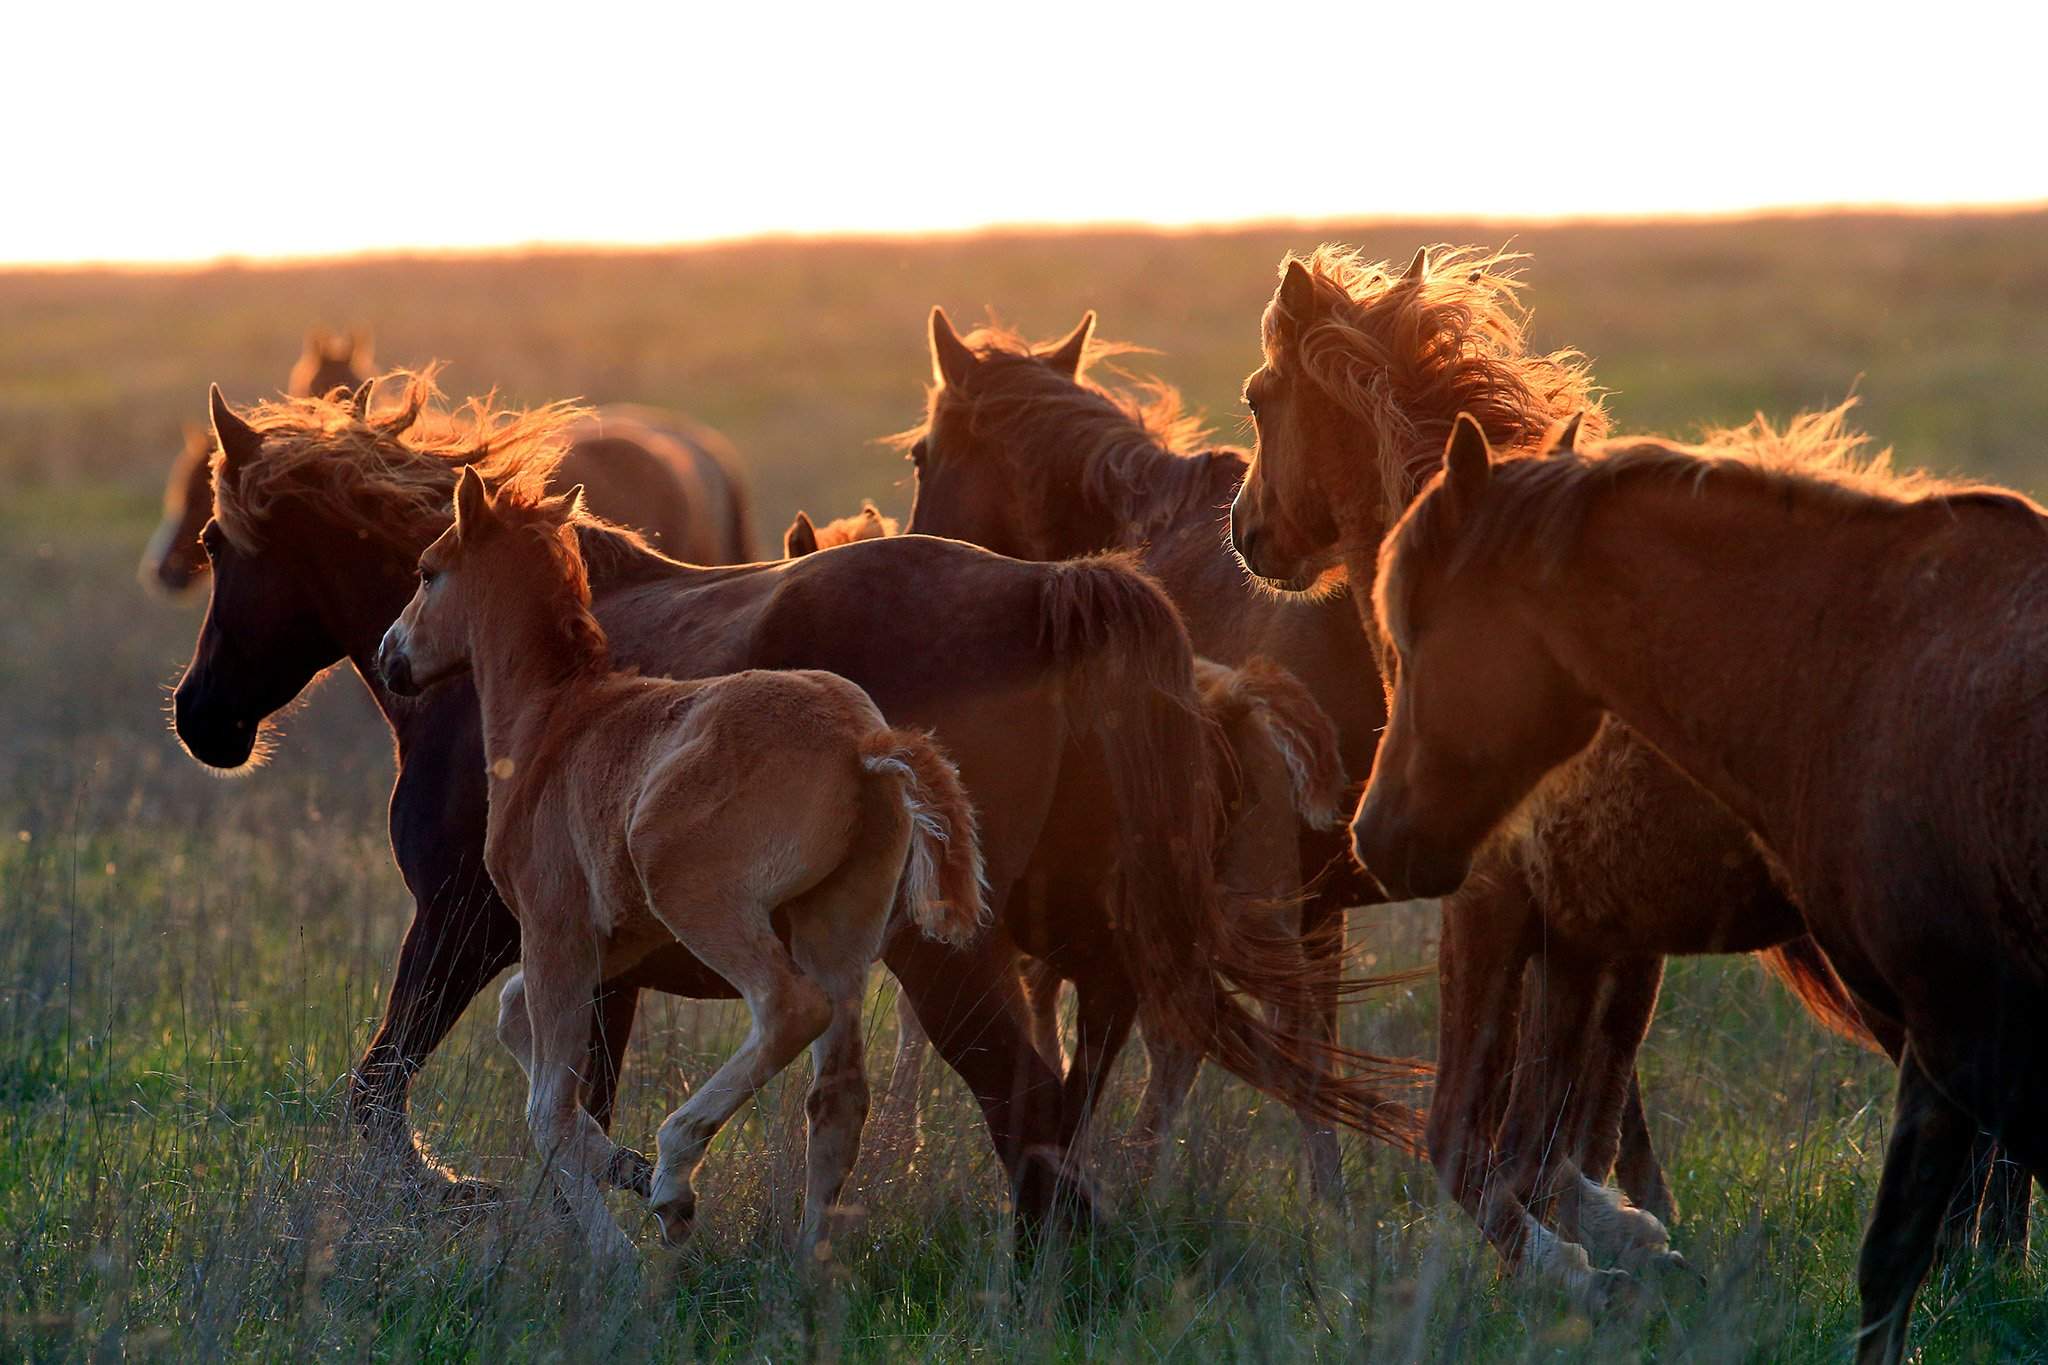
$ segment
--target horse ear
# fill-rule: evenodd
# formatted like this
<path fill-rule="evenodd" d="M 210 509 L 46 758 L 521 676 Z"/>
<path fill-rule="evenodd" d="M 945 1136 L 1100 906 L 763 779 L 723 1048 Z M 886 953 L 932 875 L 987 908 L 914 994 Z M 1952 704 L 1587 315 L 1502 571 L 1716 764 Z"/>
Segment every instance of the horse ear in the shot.
<path fill-rule="evenodd" d="M 374 338 L 370 328 L 355 328 L 349 334 L 350 348 L 349 359 L 359 372 L 366 371 L 373 367 L 374 355 Z"/>
<path fill-rule="evenodd" d="M 1314 279 L 1307 266 L 1298 258 L 1290 255 L 1284 263 L 1281 281 L 1276 296 L 1283 313 L 1298 319 L 1306 319 L 1314 312 L 1316 300 Z"/>
<path fill-rule="evenodd" d="M 784 539 L 785 558 L 795 559 L 819 550 L 815 525 L 804 511 L 799 510 L 785 534 Z"/>
<path fill-rule="evenodd" d="M 1098 318 L 1093 310 L 1088 310 L 1077 327 L 1050 352 L 1042 357 L 1046 364 L 1070 378 L 1078 378 Z"/>
<path fill-rule="evenodd" d="M 210 385 L 209 402 L 214 438 L 223 456 L 224 464 L 230 468 L 238 467 L 254 456 L 261 447 L 261 435 L 238 416 L 228 405 L 218 385 Z"/>
<path fill-rule="evenodd" d="M 1418 249 L 1402 277 L 1405 282 L 1421 282 L 1426 276 L 1429 263 L 1427 245 Z"/>
<path fill-rule="evenodd" d="M 942 385 L 957 386 L 965 384 L 974 372 L 977 362 L 972 352 L 959 338 L 942 307 L 934 306 L 930 320 L 930 333 L 934 376 Z"/>
<path fill-rule="evenodd" d="M 351 396 L 349 404 L 352 418 L 358 422 L 366 422 L 375 381 L 371 379 L 364 379 Z"/>
<path fill-rule="evenodd" d="M 304 353 L 308 356 L 320 358 L 325 356 L 329 339 L 329 335 L 324 327 L 314 326 L 306 332 L 304 342 Z"/>
<path fill-rule="evenodd" d="M 473 465 L 465 465 L 459 476 L 454 502 L 454 522 L 459 539 L 469 539 L 483 532 L 493 521 L 488 495 L 482 478 Z"/>
<path fill-rule="evenodd" d="M 1460 412 L 1448 441 L 1444 458 L 1444 487 L 1454 512 L 1462 516 L 1476 506 L 1486 490 L 1492 468 L 1492 454 L 1483 428 L 1470 414 Z"/>
<path fill-rule="evenodd" d="M 587 498 L 585 485 L 580 482 L 571 487 L 558 501 L 563 510 L 565 523 L 587 517 Z"/>
<path fill-rule="evenodd" d="M 1548 454 L 1578 454 L 1578 441 L 1585 413 L 1583 409 L 1573 413 L 1562 425 L 1550 443 Z"/>

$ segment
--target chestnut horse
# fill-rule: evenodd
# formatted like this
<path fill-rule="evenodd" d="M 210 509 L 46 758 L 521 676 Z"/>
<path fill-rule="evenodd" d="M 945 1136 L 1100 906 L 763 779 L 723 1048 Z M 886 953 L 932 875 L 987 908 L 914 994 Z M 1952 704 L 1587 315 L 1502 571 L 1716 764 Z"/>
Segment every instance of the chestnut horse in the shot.
<path fill-rule="evenodd" d="M 1969 1177 L 1979 1128 L 1990 1132 L 2037 1178 L 2048 1177 L 2048 718 L 2048 514 L 2019 494 L 1903 476 L 1833 458 L 1765 460 L 1649 439 L 1608 442 L 1598 454 L 1494 462 L 1480 424 L 1461 418 L 1438 477 L 1394 528 L 1381 554 L 1376 613 L 1400 665 L 1388 732 L 1352 830 L 1358 855 L 1392 891 L 1447 895 L 1468 878 L 1478 848 L 1550 772 L 1597 739 L 1609 714 L 1623 721 L 1751 829 L 1797 896 L 1814 937 L 1861 1002 L 1903 1030 L 1895 1120 L 1859 1265 L 1859 1360 L 1897 1362 L 1905 1350 L 1912 1301 L 1933 1257 L 1951 1192 Z M 1829 430 L 1828 414 L 1790 432 Z"/>
<path fill-rule="evenodd" d="M 1634 1260 L 1658 1252 L 1674 1206 L 1644 1123 L 1633 1061 L 1650 1024 L 1666 954 L 1756 950 L 1828 1027 L 1867 1038 L 1862 1017 L 1803 931 L 1800 915 L 1733 818 L 1618 726 L 1485 854 L 1482 871 L 1444 905 L 1438 1086 L 1430 1118 L 1430 1150 L 1446 1185 L 1512 1265 L 1541 1249 L 1538 1269 L 1597 1301 L 1613 1284 L 1588 1270 L 1577 1244 L 1590 1238 Z M 1232 512 L 1233 540 L 1247 567 L 1277 589 L 1312 592 L 1348 580 L 1363 615 L 1383 533 L 1441 461 L 1442 442 L 1458 412 L 1469 411 L 1499 446 L 1528 449 L 1567 424 L 1592 436 L 1604 423 L 1588 373 L 1574 352 L 1529 353 L 1508 256 L 1466 248 L 1415 257 L 1405 272 L 1330 247 L 1289 261 L 1261 327 L 1265 362 L 1245 385 L 1258 447 Z M 1988 1223 L 1991 1240 L 2024 1241 L 2026 1194 L 2002 1183 Z M 1618 1158 L 1621 1187 L 1657 1224 L 1616 1208 L 1600 1186 Z M 1954 1234 L 1975 1227 L 1976 1188 L 1959 1191 Z M 1559 1247 L 1540 1217 L 1555 1199 L 1568 1244 Z M 1364 674 L 1352 685 L 1380 692 Z"/>
<path fill-rule="evenodd" d="M 1336 1050 L 1275 1033 L 1238 998 L 1294 1000 L 1303 987 L 1277 956 L 1246 942 L 1212 885 L 1212 807 L 1216 797 L 1184 628 L 1152 581 L 1112 557 L 1053 567 L 1015 562 L 954 542 L 906 535 L 776 564 L 704 569 L 660 557 L 630 535 L 580 525 L 596 613 L 621 661 L 655 675 L 706 676 L 755 667 L 828 669 L 864 686 L 894 726 L 933 730 L 958 763 L 980 816 L 997 926 L 970 952 L 895 934 L 884 955 L 937 1046 L 976 1094 L 1024 1217 L 1039 1220 L 1064 1196 L 1085 1210 L 1088 1196 L 1064 1168 L 1080 1115 L 1032 1047 L 1013 962 L 1019 948 L 1116 978 L 1147 1021 L 1286 1099 L 1370 1131 L 1415 1132 L 1417 1116 L 1375 1089 L 1369 1069 L 1331 1080 Z M 382 1025 L 357 1069 L 351 1103 L 368 1136 L 430 1182 L 404 1110 L 411 1079 L 472 997 L 518 955 L 518 929 L 483 873 L 485 780 L 474 692 L 458 679 L 416 700 L 394 697 L 375 677 L 370 655 L 409 597 L 418 554 L 445 529 L 457 466 L 483 462 L 487 478 L 554 463 L 570 415 L 559 410 L 410 429 L 429 392 L 417 377 L 394 414 L 371 421 L 321 399 L 264 405 L 248 423 L 215 398 L 217 514 L 205 535 L 215 574 L 208 614 L 175 701 L 178 735 L 199 760 L 226 769 L 248 763 L 265 719 L 328 666 L 347 658 L 369 686 L 398 738 L 400 769 L 392 807 L 393 848 L 416 902 Z M 600 1032 L 588 1108 L 604 1121 L 631 1017 L 629 990 L 644 985 L 705 997 L 730 997 L 732 986 L 682 950 L 665 950 L 608 987 Z M 1042 892 L 1061 880 L 1097 888 L 1086 903 Z"/>
<path fill-rule="evenodd" d="M 590 506 L 600 515 L 639 531 L 665 552 L 694 563 L 742 563 L 753 557 L 746 488 L 734 451 L 724 437 L 682 415 L 634 405 L 609 405 L 583 421 L 574 438 L 574 457 L 564 476 L 586 484 Z M 198 538 L 213 511 L 212 432 L 204 426 L 186 425 L 184 449 L 173 463 L 166 485 L 163 518 L 146 547 L 138 573 L 145 586 L 175 596 L 193 586 L 209 567 Z M 293 368 L 286 391 L 290 397 L 329 396 L 344 388 L 370 401 L 365 386 L 371 352 L 367 332 L 335 337 L 317 328 L 308 333 L 305 352 Z"/>
<path fill-rule="evenodd" d="M 974 816 L 955 770 L 921 732 L 891 730 L 864 691 L 832 673 L 750 671 L 695 682 L 652 679 L 613 670 L 572 523 L 582 492 L 548 500 L 511 486 L 493 500 L 473 467 L 463 468 L 451 527 L 421 555 L 418 591 L 383 639 L 377 663 L 389 689 L 404 697 L 464 672 L 474 680 L 491 780 L 484 856 L 493 881 L 520 922 L 523 1006 L 507 1041 L 528 1077 L 531 1134 L 594 1255 L 630 1259 L 631 1246 L 604 1206 L 598 1177 L 626 1156 L 580 1106 L 579 1085 L 599 989 L 665 943 L 679 942 L 741 992 L 754 1022 L 737 1052 L 662 1124 L 649 1202 L 670 1245 L 681 1242 L 697 1213 L 693 1178 L 718 1130 L 769 1080 L 812 1045 L 807 1172 L 800 1260 L 810 1261 L 857 1154 L 868 1103 L 860 1023 L 867 976 L 897 897 L 927 937 L 966 945 L 987 919 Z"/>
<path fill-rule="evenodd" d="M 173 597 L 188 591 L 208 569 L 198 538 L 214 508 L 210 462 L 213 449 L 212 431 L 206 425 L 188 422 L 183 427 L 184 446 L 168 473 L 163 501 L 164 515 L 144 550 L 137 574 L 144 586 Z M 291 370 L 285 392 L 294 397 L 332 394 L 336 389 L 358 390 L 370 370 L 372 352 L 369 334 L 363 330 L 337 336 L 317 327 L 307 332 L 303 353 Z"/>
<path fill-rule="evenodd" d="M 1378 696 L 1354 684 L 1373 665 L 1369 645 L 1346 603 L 1288 601 L 1250 585 L 1224 547 L 1223 511 L 1246 468 L 1240 451 L 1201 448 L 1204 432 L 1162 385 L 1143 398 L 1108 391 L 1084 375 L 1089 361 L 1118 349 L 1095 341 L 1092 312 L 1064 340 L 1040 349 L 992 326 L 961 340 L 940 308 L 929 319 L 933 378 L 924 422 L 897 438 L 915 467 L 916 491 L 908 530 L 970 541 L 1019 558 L 1052 561 L 1111 550 L 1134 552 L 1174 598 L 1199 655 L 1228 665 L 1263 656 L 1301 682 L 1336 725 L 1348 786 L 1361 785 L 1383 716 Z M 1302 912 L 1301 938 L 1325 946 L 1324 971 L 1334 977 L 1346 907 L 1379 897 L 1350 867 L 1340 838 L 1304 823 L 1297 859 L 1312 881 Z M 1316 1017 L 1325 1038 L 1335 1036 L 1334 992 Z M 1334 1174 L 1319 1163 L 1319 1181 Z"/>
<path fill-rule="evenodd" d="M 1238 669 L 1197 657 L 1194 677 L 1211 730 L 1215 765 L 1223 790 L 1216 878 L 1252 912 L 1285 917 L 1269 932 L 1298 934 L 1298 901 L 1306 881 L 1299 857 L 1298 828 L 1332 829 L 1348 792 L 1334 725 L 1298 680 L 1268 660 L 1255 656 Z M 1142 1161 L 1149 1164 L 1174 1124 L 1197 1075 L 1200 1055 L 1148 1032 L 1145 1039 L 1149 1068 L 1132 1138 Z M 898 1043 L 879 1126 L 896 1143 L 899 1161 L 917 1148 L 922 1060 L 928 1045 L 904 996 L 898 993 Z M 1093 1104 L 1116 1057 L 1079 1054 L 1071 1066 L 1063 1052 L 1057 1014 L 1063 978 L 1048 963 L 1032 961 L 1023 970 L 1036 1044 L 1042 1056 L 1086 1086 Z M 801 511 L 785 534 L 785 552 L 791 558 L 823 548 L 896 534 L 897 526 L 869 501 L 859 513 L 818 527 Z M 1330 1193 L 1341 1187 L 1341 1155 L 1335 1132 L 1305 1109 L 1299 1115 L 1313 1188 Z M 1313 1017 L 1294 1021 L 1296 1028 L 1314 1028 Z"/>

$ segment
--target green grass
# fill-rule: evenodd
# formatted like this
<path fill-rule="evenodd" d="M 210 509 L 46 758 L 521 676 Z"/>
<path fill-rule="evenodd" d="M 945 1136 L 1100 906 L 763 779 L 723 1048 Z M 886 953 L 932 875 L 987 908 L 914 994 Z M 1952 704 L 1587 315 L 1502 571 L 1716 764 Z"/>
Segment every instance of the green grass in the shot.
<path fill-rule="evenodd" d="M 1348 1143 L 1349 1207 L 1333 1215 L 1306 1202 L 1288 1116 L 1207 1075 L 1161 1182 L 1135 1187 L 1116 1146 L 1143 1067 L 1135 1053 L 1119 1077 L 1095 1154 L 1109 1214 L 1095 1238 L 1018 1261 L 979 1121 L 957 1081 L 930 1068 L 927 1146 L 907 1179 L 857 1181 L 865 1219 L 820 1273 L 792 1262 L 802 1071 L 774 1085 L 713 1148 L 697 1242 L 661 1253 L 644 1212 L 615 1206 L 649 1254 L 644 1283 L 593 1283 L 550 1233 L 520 1118 L 523 1093 L 479 1006 L 420 1079 L 415 1118 L 450 1165 L 505 1180 L 509 1206 L 470 1223 L 415 1208 L 359 1159 L 338 1112 L 342 1077 L 370 1031 L 409 904 L 383 841 L 390 746 L 352 678 L 334 678 L 294 715 L 272 766 L 238 783 L 201 776 L 164 733 L 164 689 L 189 647 L 197 615 L 146 603 L 130 577 L 180 421 L 198 416 L 208 379 L 247 399 L 280 381 L 306 324 L 373 322 L 386 361 L 450 358 L 449 388 L 674 403 L 726 429 L 750 461 L 765 540 L 798 505 L 835 513 L 865 494 L 903 511 L 902 464 L 870 439 L 912 421 L 921 401 L 923 311 L 935 300 L 967 319 L 989 306 L 1045 335 L 1097 306 L 1107 333 L 1160 349 L 1131 363 L 1182 385 L 1235 437 L 1234 388 L 1255 361 L 1256 319 L 1280 252 L 1319 234 L 1272 230 L 1159 238 L 1136 233 L 728 248 L 680 254 L 415 262 L 165 276 L 0 276 L 0 595 L 0 1352 L 36 1360 L 111 1355 L 445 1359 L 781 1357 L 1682 1359 L 1836 1360 L 1854 1323 L 1853 1259 L 1890 1113 L 1887 1068 L 1824 1038 L 1745 960 L 1676 963 L 1644 1064 L 1654 1127 L 1684 1209 L 1675 1238 L 1706 1279 L 1589 1323 L 1552 1294 L 1499 1280 L 1491 1256 L 1419 1165 Z M 1994 216 L 1527 231 L 1537 341 L 1589 351 L 1626 427 L 1690 428 L 1864 395 L 1860 419 L 1903 459 L 2048 490 L 2039 432 L 2048 412 L 2048 221 Z M 1931 1360 L 2048 1358 L 2042 1273 L 1960 1265 L 1924 1293 L 1915 1338 Z M 659 1001 L 636 1034 L 618 1131 L 638 1144 L 742 1027 L 736 1006 Z M 1426 984 L 1354 1007 L 1346 1035 L 1400 1052 L 1431 1050 L 1435 988 Z M 1429 960 L 1435 917 L 1419 906 L 1360 912 L 1352 927 L 1391 965 Z M 1502 231 L 1436 225 L 1329 232 L 1399 257 L 1423 239 L 1499 241 Z M 885 983 L 872 1009 L 878 1069 L 892 1038 Z"/>

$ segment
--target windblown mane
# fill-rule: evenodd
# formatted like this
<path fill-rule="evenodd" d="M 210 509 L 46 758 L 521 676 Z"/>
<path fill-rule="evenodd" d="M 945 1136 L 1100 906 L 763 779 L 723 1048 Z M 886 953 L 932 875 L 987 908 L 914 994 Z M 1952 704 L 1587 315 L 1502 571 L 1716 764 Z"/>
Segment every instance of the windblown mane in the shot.
<path fill-rule="evenodd" d="M 1848 517 L 1918 511 L 1933 507 L 1953 513 L 1975 510 L 2020 517 L 2029 529 L 2048 536 L 2042 507 L 2012 490 L 1944 479 L 1920 470 L 1894 471 L 1888 450 L 1866 453 L 1867 437 L 1845 425 L 1854 398 L 1829 409 L 1798 415 L 1780 429 L 1760 414 L 1743 427 L 1710 431 L 1700 444 L 1686 444 L 1656 437 L 1623 437 L 1602 443 L 1590 454 L 1563 454 L 1505 461 L 1494 472 L 1503 496 L 1490 496 L 1470 520 L 1456 529 L 1452 571 L 1469 561 L 1524 547 L 1534 551 L 1546 572 L 1571 548 L 1594 501 L 1603 492 L 1626 483 L 1663 483 L 1698 492 L 1710 484 L 1742 487 Z M 1420 501 L 1401 529 L 1401 544 L 1427 546 L 1445 540 L 1440 498 Z"/>
<path fill-rule="evenodd" d="M 1522 254 L 1468 247 L 1431 248 L 1419 278 L 1342 246 L 1323 245 L 1301 262 L 1315 286 L 1313 317 L 1294 317 L 1277 294 L 1261 320 L 1266 364 L 1283 373 L 1296 368 L 1346 411 L 1372 428 L 1386 504 L 1385 525 L 1393 525 L 1437 467 L 1458 413 L 1472 414 L 1497 449 L 1534 448 L 1557 423 L 1580 411 L 1588 438 L 1604 433 L 1606 417 L 1583 355 L 1568 349 L 1537 356 L 1529 353 L 1514 264 Z"/>
<path fill-rule="evenodd" d="M 542 561 L 545 580 L 524 607 L 546 613 L 559 627 L 566 661 L 578 669 L 610 667 L 607 637 L 591 611 L 591 588 L 579 536 L 587 521 L 570 497 L 544 497 L 539 485 L 523 480 L 503 487 L 491 506 L 498 534 L 521 537 Z"/>
<path fill-rule="evenodd" d="M 321 519 L 379 540 L 415 549 L 431 541 L 451 521 L 450 505 L 457 475 L 463 465 L 474 465 L 492 487 L 517 482 L 542 487 L 566 453 L 572 427 L 586 412 L 574 403 L 559 402 L 524 411 L 497 408 L 490 396 L 473 399 L 452 413 L 439 409 L 433 367 L 418 372 L 396 371 L 377 382 L 402 385 L 402 402 L 384 413 L 359 415 L 352 403 L 319 396 L 265 401 L 244 416 L 264 439 L 256 455 L 231 466 L 219 451 L 213 457 L 217 521 L 231 542 L 248 551 L 261 546 L 267 524 L 285 501 L 302 501 Z"/>
<path fill-rule="evenodd" d="M 1012 331 L 990 323 L 963 339 L 980 361 L 970 386 L 930 387 L 925 422 L 888 440 L 905 449 L 930 433 L 942 402 L 963 412 L 975 437 L 1018 453 L 1012 467 L 1031 507 L 1047 507 L 1076 497 L 1142 534 L 1171 521 L 1187 501 L 1208 497 L 1206 474 L 1213 452 L 1204 449 L 1211 434 L 1199 414 L 1187 411 L 1177 390 L 1159 381 L 1135 381 L 1129 389 L 1111 389 L 1086 376 L 1089 365 L 1139 348 L 1090 338 L 1078 378 L 1071 378 L 1041 361 L 1031 344 Z M 1173 474 L 1183 479 L 1174 496 L 1160 497 Z"/>

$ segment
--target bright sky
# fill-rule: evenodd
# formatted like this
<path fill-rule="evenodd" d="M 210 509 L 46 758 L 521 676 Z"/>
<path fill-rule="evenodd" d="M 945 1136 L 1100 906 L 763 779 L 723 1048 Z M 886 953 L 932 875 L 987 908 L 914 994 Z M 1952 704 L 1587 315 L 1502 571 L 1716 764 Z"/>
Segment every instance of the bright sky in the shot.
<path fill-rule="evenodd" d="M 0 86 L 0 262 L 183 260 L 548 243 L 664 243 L 779 232 L 924 231 L 1019 223 L 1140 222 L 1175 224 L 1325 217 L 1645 215 L 1847 203 L 2016 203 L 2048 200 L 2047 6 L 1989 5 L 1571 3 L 1352 5 L 1266 0 L 1145 6 L 1029 0 L 809 5 L 713 0 L 658 5 L 463 3 L 281 5 L 17 5 L 6 22 L 9 62 Z"/>

